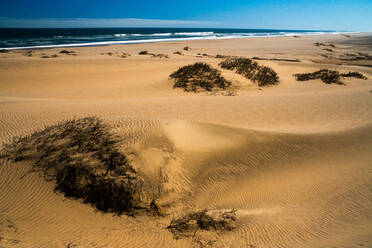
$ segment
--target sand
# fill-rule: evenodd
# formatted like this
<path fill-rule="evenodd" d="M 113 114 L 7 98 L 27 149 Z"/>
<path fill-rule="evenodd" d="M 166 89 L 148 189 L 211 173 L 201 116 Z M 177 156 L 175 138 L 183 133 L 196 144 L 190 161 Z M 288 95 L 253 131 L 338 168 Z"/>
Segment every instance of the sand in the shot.
<path fill-rule="evenodd" d="M 21 50 L 0 54 L 0 143 L 9 143 L 15 137 L 29 134 L 65 120 L 89 116 L 98 116 L 125 140 L 123 146 L 132 151 L 131 162 L 150 178 L 155 179 L 163 168 L 168 178 L 164 186 L 170 193 L 163 199 L 169 206 L 165 217 L 142 215 L 135 217 L 98 212 L 91 206 L 53 191 L 54 183 L 45 181 L 37 172 L 21 177 L 32 167 L 30 162 L 11 162 L 5 159 L 0 159 L 0 247 L 201 247 L 209 242 L 209 247 L 372 247 L 372 170 L 372 59 L 354 59 L 347 54 L 372 53 L 370 33 L 354 34 L 349 38 L 341 35 L 313 35 L 299 37 L 274 37 L 180 42 L 71 48 L 77 55 L 59 54 L 62 49 L 35 50 L 30 58 Z M 174 87 L 169 75 L 181 66 L 197 62 L 206 62 L 217 68 L 221 59 L 214 58 L 216 54 L 283 59 L 297 59 L 301 62 L 258 60 L 260 64 L 272 67 L 279 75 L 280 85 L 259 88 L 249 80 L 231 71 L 222 70 L 222 75 L 232 81 L 235 91 L 234 96 L 225 96 L 223 92 L 190 93 Z M 231 232 L 213 233 L 211 240 L 186 238 L 176 240 L 166 228 L 172 219 L 192 210 L 238 208 L 239 226 Z M 343 79 L 346 86 L 323 83 L 319 80 L 297 82 L 291 74 L 316 71 L 325 68 L 342 72 L 357 71 L 367 76 L 369 80 Z M 169 59 L 137 54 L 142 50 L 169 55 Z M 315 46 L 315 42 L 336 45 L 332 53 Z M 44 55 L 58 54 L 56 58 L 39 58 Z M 125 58 L 119 56 L 124 52 L 132 55 Z M 183 56 L 172 53 L 176 51 L 182 51 Z M 211 55 L 201 57 L 197 53 Z M 182 50 L 189 45 L 190 51 Z"/>

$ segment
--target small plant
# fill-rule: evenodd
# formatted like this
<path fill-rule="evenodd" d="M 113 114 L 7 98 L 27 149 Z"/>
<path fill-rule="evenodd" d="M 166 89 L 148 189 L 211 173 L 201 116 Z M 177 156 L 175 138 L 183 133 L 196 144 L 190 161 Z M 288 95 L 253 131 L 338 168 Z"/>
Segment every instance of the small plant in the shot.
<path fill-rule="evenodd" d="M 76 55 L 75 51 L 63 50 L 62 50 L 58 53 L 62 54 L 71 55 Z"/>
<path fill-rule="evenodd" d="M 272 58 L 256 57 L 252 57 L 253 60 L 262 60 L 277 61 L 292 62 L 302 62 L 298 59 L 294 59 L 278 58 Z"/>
<path fill-rule="evenodd" d="M 183 55 L 182 52 L 178 51 L 177 51 L 172 54 Z"/>
<path fill-rule="evenodd" d="M 328 46 L 333 48 L 337 47 L 335 45 L 331 43 L 329 44 L 327 44 L 319 42 L 315 42 L 314 45 L 318 47 L 323 46 Z"/>
<path fill-rule="evenodd" d="M 201 63 L 199 62 L 194 64 L 185 66 L 180 68 L 175 72 L 170 75 L 170 79 L 171 78 L 175 80 L 174 88 L 182 88 L 188 92 L 192 91 L 193 92 L 197 92 L 199 88 L 204 90 L 211 91 L 215 88 L 225 89 L 231 86 L 231 82 L 227 81 L 226 79 L 222 77 L 220 71 L 216 70 L 206 63 Z"/>
<path fill-rule="evenodd" d="M 56 58 L 59 56 L 56 54 L 52 54 L 54 55 L 44 55 L 39 58 Z"/>
<path fill-rule="evenodd" d="M 147 51 L 143 51 L 139 52 L 139 55 L 151 55 L 151 57 L 156 58 L 169 58 L 169 56 L 165 54 L 159 54 L 151 53 Z"/>
<path fill-rule="evenodd" d="M 182 49 L 186 51 L 192 50 L 191 49 L 191 48 L 187 46 Z"/>
<path fill-rule="evenodd" d="M 225 59 L 230 57 L 231 56 L 217 54 L 215 57 L 221 59 Z"/>
<path fill-rule="evenodd" d="M 278 78 L 277 74 L 274 70 L 269 67 L 263 66 L 258 65 L 258 63 L 248 58 L 227 58 L 219 64 L 223 69 L 234 70 L 238 73 L 251 80 L 258 83 L 258 86 L 263 86 L 274 85 L 278 83 Z"/>
<path fill-rule="evenodd" d="M 168 60 L 169 56 L 165 54 L 158 54 L 150 53 L 148 54 L 152 56 L 150 57 L 157 58 L 167 58 Z"/>
<path fill-rule="evenodd" d="M 213 210 L 208 211 L 207 209 L 204 210 L 190 213 L 182 217 L 172 220 L 169 226 L 167 227 L 177 240 L 178 239 L 184 237 L 189 237 L 195 234 L 198 230 L 215 231 L 230 231 L 236 228 L 236 223 L 237 219 L 236 212 L 237 210 L 233 209 L 229 211 Z"/>

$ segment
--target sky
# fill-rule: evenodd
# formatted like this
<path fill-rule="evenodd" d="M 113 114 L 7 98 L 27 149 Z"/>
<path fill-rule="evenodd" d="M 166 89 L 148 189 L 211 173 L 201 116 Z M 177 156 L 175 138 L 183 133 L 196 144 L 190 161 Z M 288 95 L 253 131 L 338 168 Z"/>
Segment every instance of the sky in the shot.
<path fill-rule="evenodd" d="M 320 30 L 361 31 L 372 31 L 372 0 L 280 0 L 197 0 L 97 0 L 0 0 L 0 27 L 130 27 L 185 27 L 218 28 L 252 28 L 275 29 Z"/>

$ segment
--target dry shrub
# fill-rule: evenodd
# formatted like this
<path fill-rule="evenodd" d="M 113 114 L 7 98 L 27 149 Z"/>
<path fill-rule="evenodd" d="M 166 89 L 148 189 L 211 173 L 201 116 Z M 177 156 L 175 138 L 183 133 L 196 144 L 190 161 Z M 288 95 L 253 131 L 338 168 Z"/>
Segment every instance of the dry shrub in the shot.
<path fill-rule="evenodd" d="M 142 51 L 138 53 L 140 54 L 138 55 L 150 55 L 155 58 L 169 58 L 169 56 L 165 54 L 159 54 L 151 53 L 147 51 Z"/>
<path fill-rule="evenodd" d="M 150 55 L 154 58 L 167 58 L 168 60 L 169 56 L 166 54 L 159 54 L 149 53 L 149 55 Z"/>
<path fill-rule="evenodd" d="M 57 54 L 53 54 L 51 55 L 44 55 L 39 58 L 56 58 L 59 56 Z"/>
<path fill-rule="evenodd" d="M 262 60 L 277 61 L 292 62 L 300 62 L 302 61 L 298 59 L 294 59 L 278 58 L 272 58 L 256 57 L 251 58 L 254 60 Z"/>
<path fill-rule="evenodd" d="M 98 118 L 90 117 L 69 121 L 45 128 L 44 130 L 16 140 L 12 143 L 5 146 L 1 155 L 13 161 L 33 160 L 33 171 L 42 171 L 46 179 L 56 181 L 55 190 L 62 192 L 66 196 L 80 199 L 95 206 L 98 210 L 120 214 L 125 212 L 129 213 L 143 207 L 142 196 L 143 180 L 138 176 L 136 171 L 129 163 L 126 157 L 118 148 L 118 138 L 111 134 L 107 126 Z"/>
<path fill-rule="evenodd" d="M 168 227 L 169 230 L 174 236 L 177 239 L 184 237 L 189 237 L 195 234 L 198 230 L 215 231 L 230 231 L 236 228 L 237 217 L 236 215 L 236 211 L 237 210 L 233 209 L 229 211 L 211 210 L 212 211 L 204 210 L 196 212 L 192 212 L 180 218 L 173 219 Z"/>
<path fill-rule="evenodd" d="M 62 50 L 58 53 L 63 54 L 76 56 L 77 55 L 76 52 L 71 50 L 72 51 L 66 50 Z"/>
<path fill-rule="evenodd" d="M 227 58 L 219 64 L 223 69 L 234 70 L 238 73 L 251 80 L 258 83 L 258 86 L 263 86 L 274 85 L 278 83 L 278 76 L 276 72 L 272 68 L 265 66 L 261 66 L 256 62 L 248 58 Z"/>
<path fill-rule="evenodd" d="M 342 73 L 341 76 L 344 77 L 352 77 L 362 79 L 367 80 L 367 77 L 362 74 L 358 72 L 350 72 L 346 73 Z"/>
<path fill-rule="evenodd" d="M 210 91 L 215 88 L 225 89 L 231 86 L 231 82 L 227 81 L 223 76 L 222 78 L 220 71 L 211 67 L 209 64 L 199 62 L 194 64 L 185 66 L 180 68 L 175 72 L 170 75 L 170 79 L 171 78 L 175 80 L 174 88 L 182 88 L 188 92 L 197 92 L 200 88 L 205 90 Z"/>
<path fill-rule="evenodd" d="M 218 54 L 214 57 L 221 59 L 224 59 L 232 57 L 233 56 L 225 55 Z"/>
<path fill-rule="evenodd" d="M 363 79 L 367 79 L 364 75 L 358 72 L 352 72 L 344 73 L 340 74 L 339 72 L 334 70 L 323 69 L 312 73 L 308 73 L 294 74 L 294 78 L 295 77 L 297 81 L 304 81 L 317 79 L 321 79 L 324 83 L 329 84 L 336 84 L 343 85 L 343 82 L 340 81 L 341 77 L 354 77 Z"/>

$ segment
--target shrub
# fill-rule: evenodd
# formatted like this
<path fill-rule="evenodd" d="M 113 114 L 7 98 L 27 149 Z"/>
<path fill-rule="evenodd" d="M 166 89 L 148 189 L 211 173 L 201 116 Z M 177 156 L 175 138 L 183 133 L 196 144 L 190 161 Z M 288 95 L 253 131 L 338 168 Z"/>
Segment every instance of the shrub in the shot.
<path fill-rule="evenodd" d="M 143 180 L 129 163 L 125 155 L 121 153 L 117 146 L 118 141 L 109 131 L 99 118 L 89 117 L 81 119 L 73 120 L 45 128 L 44 130 L 16 140 L 11 144 L 6 145 L 1 154 L 13 161 L 30 160 L 34 161 L 34 169 L 41 170 L 47 180 L 56 180 L 55 189 L 68 197 L 79 198 L 85 202 L 91 204 L 101 211 L 120 214 L 124 212 L 130 213 L 145 206 L 142 200 L 142 192 Z"/>
<path fill-rule="evenodd" d="M 58 53 L 62 54 L 71 55 L 76 55 L 75 52 L 76 51 L 62 50 Z"/>
<path fill-rule="evenodd" d="M 182 52 L 178 51 L 177 51 L 172 54 L 183 55 Z"/>
<path fill-rule="evenodd" d="M 218 54 L 214 57 L 218 58 L 223 59 L 231 57 L 232 56 L 222 55 Z"/>
<path fill-rule="evenodd" d="M 339 84 L 343 84 L 339 81 L 340 79 L 340 74 L 336 71 L 334 71 L 326 69 L 323 69 L 312 73 L 294 74 L 294 78 L 295 77 L 297 81 L 305 81 L 309 80 L 320 79 L 325 83 L 330 84 L 334 83 Z"/>
<path fill-rule="evenodd" d="M 342 73 L 341 76 L 344 77 L 353 77 L 366 80 L 368 78 L 362 74 L 358 72 L 349 72 L 347 73 Z"/>
<path fill-rule="evenodd" d="M 138 53 L 140 54 L 138 55 L 150 55 L 154 58 L 169 58 L 169 56 L 165 54 L 159 54 L 151 53 L 147 51 L 142 51 Z"/>
<path fill-rule="evenodd" d="M 277 74 L 274 70 L 269 67 L 263 66 L 258 65 L 258 63 L 248 58 L 227 58 L 219 64 L 223 69 L 234 70 L 238 73 L 251 80 L 258 83 L 258 86 L 274 85 L 278 83 L 278 78 Z"/>
<path fill-rule="evenodd" d="M 149 55 L 150 55 L 154 58 L 169 58 L 169 56 L 165 54 L 159 54 L 149 53 Z"/>
<path fill-rule="evenodd" d="M 192 212 L 180 218 L 173 219 L 168 227 L 167 227 L 172 233 L 176 239 L 183 237 L 187 237 L 192 235 L 196 233 L 196 231 L 200 229 L 209 231 L 213 230 L 218 231 L 230 231 L 236 228 L 236 224 L 237 218 L 235 208 L 230 211 L 222 211 L 216 210 L 212 211 L 204 210 L 196 212 Z"/>
<path fill-rule="evenodd" d="M 0 53 L 9 53 L 9 50 L 5 49 L 0 49 Z"/>
<path fill-rule="evenodd" d="M 191 49 L 191 48 L 187 46 L 182 49 L 186 51 L 192 50 Z"/>
<path fill-rule="evenodd" d="M 57 54 L 53 54 L 53 55 L 48 56 L 50 55 L 44 55 L 39 58 L 57 58 L 58 57 Z"/>
<path fill-rule="evenodd" d="M 344 73 L 340 74 L 339 72 L 334 70 L 323 69 L 312 73 L 310 73 L 294 74 L 294 78 L 295 77 L 297 81 L 304 81 L 317 79 L 321 79 L 324 83 L 328 84 L 332 84 L 332 83 L 341 85 L 344 83 L 340 81 L 341 76 L 342 77 L 352 77 L 364 79 L 367 79 L 364 75 L 358 72 L 352 72 Z"/>
<path fill-rule="evenodd" d="M 226 79 L 222 77 L 220 71 L 216 70 L 206 63 L 201 63 L 199 62 L 194 64 L 185 66 L 180 68 L 175 72 L 170 75 L 170 79 L 171 78 L 175 80 L 174 88 L 182 88 L 189 93 L 190 91 L 197 92 L 201 88 L 211 92 L 213 88 L 225 89 L 231 86 L 231 82 L 227 81 Z"/>

